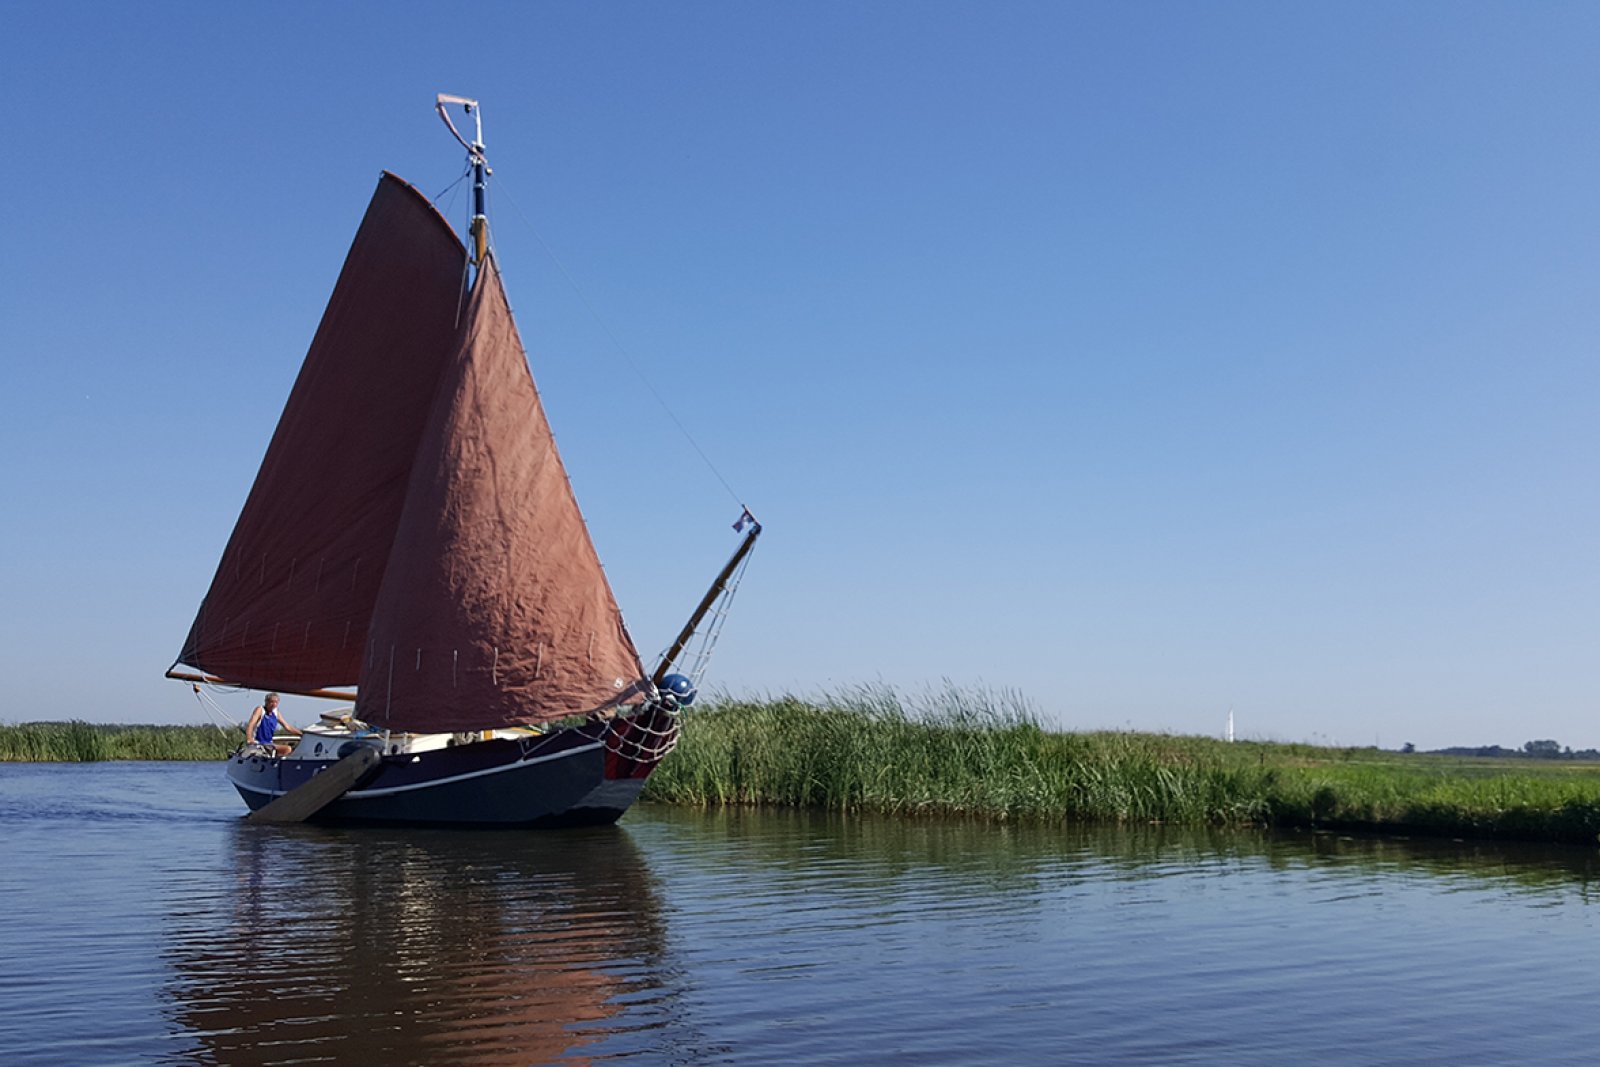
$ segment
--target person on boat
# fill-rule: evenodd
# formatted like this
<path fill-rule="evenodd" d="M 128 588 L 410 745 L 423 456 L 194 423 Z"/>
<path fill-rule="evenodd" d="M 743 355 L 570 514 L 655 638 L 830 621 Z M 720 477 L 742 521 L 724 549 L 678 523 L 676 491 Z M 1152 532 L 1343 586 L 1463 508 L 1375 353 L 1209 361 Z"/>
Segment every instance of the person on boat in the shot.
<path fill-rule="evenodd" d="M 280 718 L 277 711 L 280 700 L 278 693 L 268 693 L 262 706 L 257 706 L 252 712 L 246 731 L 247 740 L 283 757 L 292 751 L 292 745 L 277 743 L 274 738 L 280 729 L 291 736 L 301 737 L 301 731 Z"/>

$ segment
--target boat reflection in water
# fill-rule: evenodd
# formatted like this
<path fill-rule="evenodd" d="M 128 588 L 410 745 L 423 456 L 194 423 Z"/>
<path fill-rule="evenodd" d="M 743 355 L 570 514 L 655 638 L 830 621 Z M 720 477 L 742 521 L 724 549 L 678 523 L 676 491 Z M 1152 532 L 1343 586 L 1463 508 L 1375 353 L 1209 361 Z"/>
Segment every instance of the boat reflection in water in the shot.
<path fill-rule="evenodd" d="M 626 830 L 614 826 L 549 835 L 483 833 L 338 831 L 241 825 L 231 832 L 236 888 L 233 900 L 176 901 L 168 944 L 168 996 L 174 1030 L 192 1042 L 183 1057 L 237 1065 L 323 1061 L 374 1063 L 586 1063 L 586 1047 L 625 1025 L 623 997 L 645 1026 L 651 1026 L 647 990 L 654 989 L 664 933 L 650 874 Z"/>

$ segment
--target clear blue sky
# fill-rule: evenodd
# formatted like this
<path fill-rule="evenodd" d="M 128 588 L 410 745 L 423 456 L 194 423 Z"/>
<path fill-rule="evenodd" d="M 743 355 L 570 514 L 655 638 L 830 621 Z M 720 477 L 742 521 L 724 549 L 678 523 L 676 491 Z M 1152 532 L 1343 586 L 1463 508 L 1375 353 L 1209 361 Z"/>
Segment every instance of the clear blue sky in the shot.
<path fill-rule="evenodd" d="M 188 690 L 162 679 L 206 587 L 380 168 L 437 194 L 461 173 L 461 154 L 430 110 L 438 90 L 482 98 L 495 184 L 495 239 L 551 418 L 630 626 L 647 657 L 664 646 L 732 545 L 736 507 L 635 377 L 618 344 L 666 396 L 719 469 L 768 525 L 710 678 L 733 692 L 807 691 L 879 680 L 914 691 L 949 681 L 1020 690 L 1054 724 L 1219 733 L 1232 706 L 1242 735 L 1366 745 L 1600 741 L 1600 6 L 1572 4 L 988 3 L 44 4 L 0 6 L 0 86 L 11 118 L 1 159 L 0 386 L 0 720 L 197 721 Z"/>

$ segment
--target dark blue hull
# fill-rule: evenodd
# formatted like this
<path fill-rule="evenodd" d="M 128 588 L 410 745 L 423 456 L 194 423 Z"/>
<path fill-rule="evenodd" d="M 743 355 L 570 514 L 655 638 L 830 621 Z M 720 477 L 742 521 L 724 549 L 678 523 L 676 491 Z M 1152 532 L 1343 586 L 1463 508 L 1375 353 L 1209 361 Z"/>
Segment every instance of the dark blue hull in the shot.
<path fill-rule="evenodd" d="M 489 740 L 413 753 L 397 749 L 384 754 L 380 762 L 351 789 L 310 818 L 312 822 L 538 828 L 608 824 L 616 821 L 636 799 L 655 760 L 620 759 L 611 729 L 591 724 L 526 741 Z M 252 811 L 304 783 L 338 759 L 337 747 L 330 741 L 325 750 L 313 734 L 301 743 L 295 756 L 284 758 L 245 753 L 229 759 L 228 776 Z"/>

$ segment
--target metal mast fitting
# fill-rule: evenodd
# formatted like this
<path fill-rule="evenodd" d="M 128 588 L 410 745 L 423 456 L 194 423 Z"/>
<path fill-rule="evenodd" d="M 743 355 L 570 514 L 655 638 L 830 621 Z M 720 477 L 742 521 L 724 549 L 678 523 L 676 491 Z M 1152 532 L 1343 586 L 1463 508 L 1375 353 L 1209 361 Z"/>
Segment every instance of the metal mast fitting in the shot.
<path fill-rule="evenodd" d="M 473 170 L 473 215 L 468 228 L 472 243 L 474 265 L 481 264 L 487 251 L 488 231 L 485 202 L 487 177 L 492 173 L 486 161 L 482 131 L 481 108 L 476 100 L 449 94 L 439 93 L 436 98 L 436 110 L 454 137 L 467 149 Z M 461 105 L 467 115 L 472 116 L 475 122 L 475 139 L 469 143 L 455 127 L 448 114 L 447 105 Z"/>

